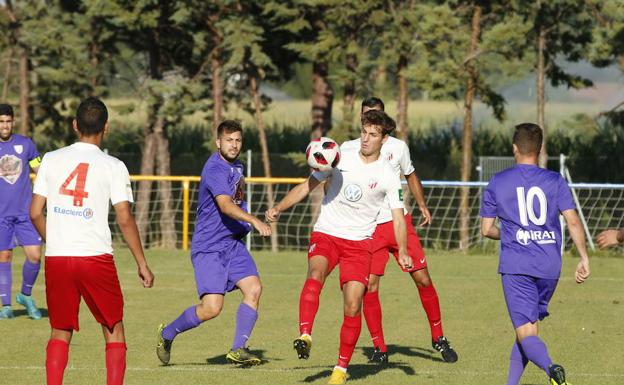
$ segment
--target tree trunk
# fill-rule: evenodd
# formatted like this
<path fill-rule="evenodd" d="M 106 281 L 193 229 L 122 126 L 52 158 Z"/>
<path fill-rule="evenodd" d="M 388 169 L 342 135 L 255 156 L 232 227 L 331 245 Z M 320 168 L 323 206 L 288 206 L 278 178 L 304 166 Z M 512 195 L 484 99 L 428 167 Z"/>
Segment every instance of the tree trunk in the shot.
<path fill-rule="evenodd" d="M 29 61 L 27 51 L 21 47 L 19 55 L 19 87 L 20 91 L 19 94 L 20 120 L 19 133 L 25 136 L 29 136 L 29 109 L 30 105 L 29 100 L 30 89 L 29 76 Z"/>
<path fill-rule="evenodd" d="M 543 26 L 540 26 L 539 35 L 538 33 L 536 85 L 537 103 L 537 123 L 542 128 L 543 136 L 543 140 L 539 158 L 539 166 L 543 168 L 547 168 L 547 163 L 548 157 L 546 145 L 547 139 L 547 128 L 545 122 L 545 73 L 546 69 L 545 60 L 546 32 Z"/>
<path fill-rule="evenodd" d="M 312 121 L 311 134 L 311 138 L 324 136 L 331 128 L 331 123 L 333 99 L 333 90 L 328 80 L 329 72 L 329 67 L 327 62 L 323 61 L 316 61 L 313 63 L 312 86 L 313 86 L 311 115 Z"/>
<path fill-rule="evenodd" d="M 461 176 L 461 181 L 469 181 L 472 169 L 472 139 L 473 135 L 472 118 L 472 110 L 477 79 L 477 72 L 474 58 L 476 54 L 480 37 L 481 29 L 481 16 L 482 10 L 480 6 L 475 6 L 473 13 L 471 25 L 471 40 L 469 56 L 471 58 L 466 64 L 468 75 L 465 97 L 464 116 L 462 136 L 462 153 Z M 466 251 L 469 246 L 469 232 L 470 216 L 469 197 L 470 189 L 467 187 L 462 187 L 460 193 L 460 249 Z"/>
<path fill-rule="evenodd" d="M 374 88 L 375 94 L 380 96 L 385 95 L 386 90 L 388 89 L 387 84 L 387 71 L 385 62 L 381 62 L 378 66 L 375 76 L 374 83 Z"/>
<path fill-rule="evenodd" d="M 160 228 L 162 237 L 161 240 L 161 246 L 165 248 L 175 248 L 177 245 L 177 235 L 175 225 L 175 213 L 173 209 L 173 198 L 171 182 L 167 181 L 158 181 L 158 192 L 161 204 Z M 159 116 L 154 127 L 154 131 L 156 146 L 156 155 L 157 175 L 162 176 L 171 176 L 170 160 L 169 141 L 166 130 L 166 124 L 163 118 Z"/>
<path fill-rule="evenodd" d="M 11 74 L 12 68 L 12 55 L 13 49 L 8 50 L 5 72 L 3 80 L 3 86 L 2 93 L 0 96 L 0 101 L 6 102 L 8 94 L 10 87 Z"/>
<path fill-rule="evenodd" d="M 408 92 L 407 77 L 405 73 L 408 61 L 406 55 L 400 55 L 397 66 L 398 84 L 399 89 L 398 98 L 397 134 L 396 134 L 399 139 L 406 141 L 407 139 L 407 126 Z"/>
<path fill-rule="evenodd" d="M 139 181 L 136 203 L 136 221 L 142 243 L 147 246 L 149 226 L 151 221 L 150 214 L 152 181 Z M 153 122 L 157 119 L 152 111 L 144 129 L 144 142 L 141 163 L 141 175 L 153 175 L 155 168 L 155 158 L 157 147 L 156 135 L 153 129 Z M 150 109 L 153 111 L 155 108 Z"/>
<path fill-rule="evenodd" d="M 353 126 L 354 114 L 354 106 L 356 94 L 356 89 L 355 80 L 357 76 L 357 58 L 355 54 L 348 54 L 346 61 L 346 68 L 349 73 L 345 82 L 343 98 L 343 126 L 348 133 L 350 138 L 355 131 Z"/>
<path fill-rule="evenodd" d="M 266 138 L 264 123 L 261 110 L 261 99 L 258 90 L 258 81 L 256 76 L 252 75 L 250 78 L 250 91 L 253 101 L 255 112 L 255 118 L 259 136 L 262 155 L 263 168 L 265 177 L 271 177 L 271 171 L 268 146 Z M 271 250 L 274 252 L 278 251 L 278 240 L 277 227 L 275 223 L 271 223 L 272 234 L 271 237 Z M 275 203 L 274 199 L 273 186 L 271 183 L 267 183 L 267 207 L 273 207 Z"/>
<path fill-rule="evenodd" d="M 212 141 L 216 140 L 216 134 L 218 125 L 222 122 L 223 103 L 223 98 L 224 90 L 223 81 L 221 77 L 222 65 L 220 57 L 220 51 L 216 49 L 211 61 L 212 85 L 213 111 Z"/>

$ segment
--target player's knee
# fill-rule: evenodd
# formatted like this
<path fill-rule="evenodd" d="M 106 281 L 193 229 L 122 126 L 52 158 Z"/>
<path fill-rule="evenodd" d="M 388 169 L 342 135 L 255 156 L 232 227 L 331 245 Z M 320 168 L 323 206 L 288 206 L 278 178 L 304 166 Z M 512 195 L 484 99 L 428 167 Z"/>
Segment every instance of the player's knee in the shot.
<path fill-rule="evenodd" d="M 244 301 L 247 302 L 257 303 L 259 301 L 262 291 L 262 286 L 259 282 L 257 285 L 254 285 L 249 288 L 244 294 Z"/>
<path fill-rule="evenodd" d="M 308 272 L 308 279 L 313 279 L 318 281 L 322 283 L 324 283 L 325 277 L 325 272 L 321 269 L 310 269 Z"/>
<path fill-rule="evenodd" d="M 0 251 L 0 262 L 5 263 L 10 262 L 12 258 L 12 252 L 9 250 L 3 250 L 5 251 Z"/>
<path fill-rule="evenodd" d="M 432 285 L 432 282 L 430 277 L 426 269 L 422 269 L 414 272 L 411 274 L 414 281 L 417 287 L 427 287 Z"/>
<path fill-rule="evenodd" d="M 217 317 L 220 313 L 222 309 L 222 305 L 210 303 L 201 303 L 196 309 L 197 316 L 200 320 L 205 321 Z"/>
<path fill-rule="evenodd" d="M 361 308 L 361 303 L 357 301 L 346 301 L 344 305 L 344 314 L 351 317 L 356 316 L 360 314 Z"/>

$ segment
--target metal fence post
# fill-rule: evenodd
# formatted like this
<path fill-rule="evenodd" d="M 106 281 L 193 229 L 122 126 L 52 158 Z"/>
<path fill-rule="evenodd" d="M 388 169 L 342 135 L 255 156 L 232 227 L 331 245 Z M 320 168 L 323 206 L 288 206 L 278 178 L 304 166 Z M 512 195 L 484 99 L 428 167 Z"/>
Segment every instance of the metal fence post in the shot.
<path fill-rule="evenodd" d="M 182 243 L 182 247 L 184 251 L 188 251 L 189 225 L 189 213 L 190 209 L 189 195 L 190 181 L 187 179 L 182 182 L 183 190 L 183 226 Z"/>

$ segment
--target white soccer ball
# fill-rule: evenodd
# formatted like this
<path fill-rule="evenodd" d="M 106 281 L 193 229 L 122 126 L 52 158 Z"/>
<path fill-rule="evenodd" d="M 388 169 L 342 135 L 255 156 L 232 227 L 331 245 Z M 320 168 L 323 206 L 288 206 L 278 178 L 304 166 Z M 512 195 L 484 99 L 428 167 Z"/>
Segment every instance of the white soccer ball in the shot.
<path fill-rule="evenodd" d="M 306 152 L 306 157 L 307 163 L 312 169 L 320 171 L 327 171 L 337 166 L 340 160 L 340 147 L 333 139 L 326 137 L 322 137 L 317 139 L 313 139 L 307 147 Z"/>

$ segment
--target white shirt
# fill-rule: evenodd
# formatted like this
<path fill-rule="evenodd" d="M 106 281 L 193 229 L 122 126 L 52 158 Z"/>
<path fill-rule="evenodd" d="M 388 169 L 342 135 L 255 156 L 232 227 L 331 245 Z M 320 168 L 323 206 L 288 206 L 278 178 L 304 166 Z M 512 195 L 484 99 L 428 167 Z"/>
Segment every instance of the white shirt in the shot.
<path fill-rule="evenodd" d="M 386 198 L 390 208 L 403 208 L 402 188 L 398 174 L 385 159 L 380 157 L 377 161 L 370 163 L 364 163 L 359 154 L 359 147 L 341 146 L 341 159 L 338 167 L 326 172 L 315 172 L 311 175 L 320 182 L 329 178 L 319 217 L 313 230 L 348 240 L 363 240 L 371 237 L 376 227 L 376 219 Z"/>
<path fill-rule="evenodd" d="M 102 152 L 96 145 L 79 142 L 72 145 L 45 154 L 36 177 L 33 192 L 47 198 L 46 238 L 46 256 L 93 256 L 113 253 L 111 234 L 108 224 L 109 202 L 116 204 L 123 201 L 134 202 L 128 172 L 123 162 Z"/>
<path fill-rule="evenodd" d="M 389 136 L 386 141 L 382 146 L 381 155 L 393 168 L 397 174 L 409 175 L 415 172 L 410 155 L 409 148 L 405 142 L 394 137 Z M 377 218 L 377 223 L 379 224 L 388 222 L 392 220 L 391 208 L 389 203 L 386 199 L 386 202 L 382 208 Z M 350 149 L 353 148 L 360 148 L 360 138 L 343 143 L 343 145 Z M 404 209 L 404 213 L 407 214 L 408 210 Z"/>

